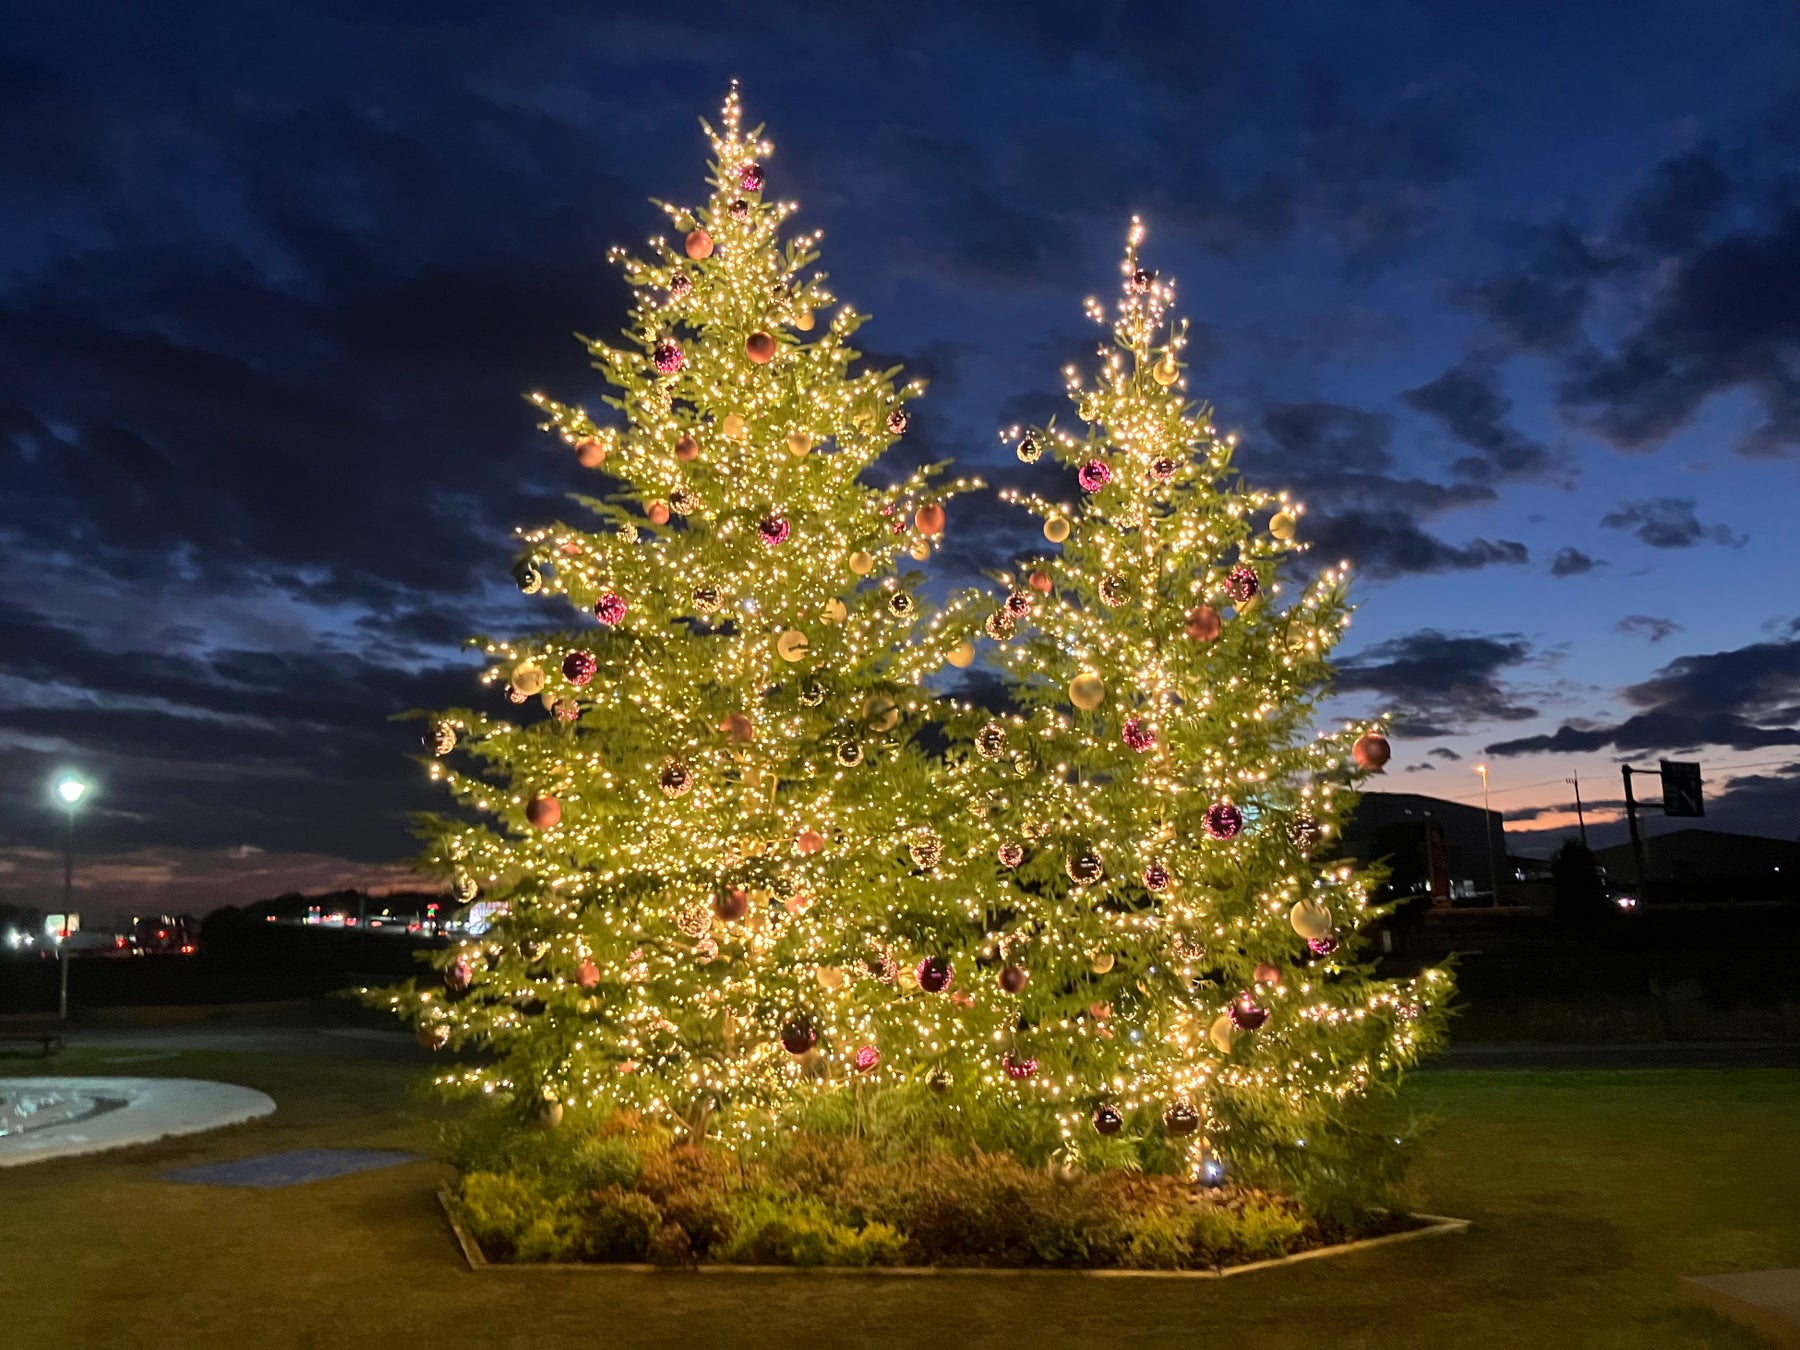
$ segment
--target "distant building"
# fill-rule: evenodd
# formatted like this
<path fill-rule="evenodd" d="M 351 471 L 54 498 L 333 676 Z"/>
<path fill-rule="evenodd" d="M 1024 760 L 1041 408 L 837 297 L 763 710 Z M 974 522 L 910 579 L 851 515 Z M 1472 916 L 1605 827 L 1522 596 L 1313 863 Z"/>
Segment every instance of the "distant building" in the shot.
<path fill-rule="evenodd" d="M 1670 901 L 1791 899 L 1800 896 L 1800 842 L 1700 828 L 1685 828 L 1645 838 L 1645 898 Z M 1595 850 L 1595 855 L 1614 887 L 1633 887 L 1638 882 L 1630 842 Z"/>
<path fill-rule="evenodd" d="M 1390 870 L 1389 888 L 1395 896 L 1429 896 L 1432 904 L 1440 906 L 1495 903 L 1491 880 L 1498 876 L 1503 888 L 1510 875 L 1502 813 L 1458 802 L 1411 793 L 1365 792 L 1344 831 L 1344 852 L 1363 862 L 1385 861 Z"/>

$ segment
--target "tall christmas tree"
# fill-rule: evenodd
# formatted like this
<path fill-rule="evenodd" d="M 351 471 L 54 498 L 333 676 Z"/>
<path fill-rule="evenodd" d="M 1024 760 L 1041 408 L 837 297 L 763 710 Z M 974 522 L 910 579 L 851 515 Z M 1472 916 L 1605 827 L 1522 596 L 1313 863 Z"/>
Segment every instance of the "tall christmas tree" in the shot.
<path fill-rule="evenodd" d="M 489 926 L 442 955 L 443 987 L 391 996 L 429 1044 L 479 1048 L 478 1062 L 440 1075 L 446 1089 L 502 1095 L 554 1121 L 568 1105 L 629 1108 L 681 1130 L 741 1140 L 766 1126 L 788 1102 L 860 1071 L 834 1010 L 857 993 L 843 974 L 843 943 L 905 865 L 895 802 L 930 795 L 930 767 L 909 739 L 924 708 L 920 677 L 950 655 L 951 638 L 925 638 L 909 560 L 924 560 L 946 525 L 941 501 L 962 488 L 923 468 L 880 488 L 864 475 L 905 431 L 918 382 L 896 385 L 897 370 L 851 373 L 859 314 L 834 302 L 814 264 L 819 235 L 780 236 L 795 207 L 764 194 L 770 143 L 742 124 L 735 87 L 711 139 L 710 199 L 697 210 L 663 204 L 678 241 L 655 240 L 649 260 L 615 255 L 636 295 L 625 343 L 583 340 L 609 386 L 610 417 L 534 395 L 551 430 L 617 491 L 578 499 L 593 520 L 525 531 L 515 576 L 523 592 L 570 604 L 582 620 L 572 629 L 486 644 L 486 684 L 521 708 L 511 719 L 469 709 L 437 715 L 427 738 L 430 769 L 466 810 L 427 821 L 430 857 Z"/>
<path fill-rule="evenodd" d="M 1013 427 L 1004 434 L 1027 464 L 1049 455 L 1073 472 L 1073 502 L 1013 493 L 1057 548 L 1004 578 L 1010 593 L 971 615 L 994 643 L 1017 713 L 992 715 L 972 709 L 952 791 L 971 808 L 948 822 L 928 906 L 881 919 L 889 945 L 912 952 L 926 996 L 871 1013 L 871 1033 L 947 1084 L 1056 1119 L 1063 1154 L 1088 1164 L 1163 1158 L 1205 1175 L 1224 1169 L 1321 1193 L 1369 1194 L 1389 1169 L 1363 1107 L 1437 1040 L 1451 981 L 1441 972 L 1386 982 L 1360 961 L 1373 881 L 1336 857 L 1332 839 L 1355 800 L 1354 782 L 1388 758 L 1379 726 L 1313 734 L 1313 720 L 1348 613 L 1345 571 L 1327 568 L 1295 593 L 1280 580 L 1284 561 L 1299 550 L 1300 505 L 1241 485 L 1232 467 L 1235 436 L 1220 436 L 1187 392 L 1182 362 L 1186 326 L 1171 319 L 1174 286 L 1140 266 L 1135 220 L 1123 261 L 1122 293 L 1094 383 L 1064 372 L 1083 431 Z M 1107 327 L 1106 311 L 1090 299 L 1088 314 Z"/>

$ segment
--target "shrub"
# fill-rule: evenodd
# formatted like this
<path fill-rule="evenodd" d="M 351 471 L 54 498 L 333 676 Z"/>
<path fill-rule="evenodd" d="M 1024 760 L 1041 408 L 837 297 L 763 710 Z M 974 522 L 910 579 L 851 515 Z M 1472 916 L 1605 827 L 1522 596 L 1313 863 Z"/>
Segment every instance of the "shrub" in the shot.
<path fill-rule="evenodd" d="M 1190 1237 L 1191 1225 L 1188 1216 L 1158 1211 L 1140 1217 L 1134 1226 L 1123 1264 L 1140 1269 L 1179 1269 L 1193 1265 L 1193 1250 Z"/>
<path fill-rule="evenodd" d="M 764 1192 L 739 1198 L 735 1236 L 714 1254 L 722 1261 L 744 1265 L 855 1266 L 899 1264 L 907 1247 L 904 1236 L 885 1224 L 871 1223 L 858 1230 L 822 1201 Z"/>
<path fill-rule="evenodd" d="M 461 1219 L 486 1252 L 499 1259 L 515 1258 L 526 1261 L 551 1261 L 569 1259 L 583 1250 L 583 1220 L 578 1206 L 564 1199 L 549 1196 L 525 1178 L 491 1173 L 474 1173 L 464 1176 L 457 1205 Z"/>
<path fill-rule="evenodd" d="M 729 1161 L 721 1154 L 694 1145 L 684 1145 L 648 1156 L 638 1179 L 638 1190 L 653 1201 L 667 1221 L 680 1227 L 693 1257 L 705 1257 L 715 1245 L 730 1237 L 735 1223 L 727 1198 L 735 1177 Z"/>
<path fill-rule="evenodd" d="M 650 1198 L 613 1184 L 595 1193 L 587 1222 L 586 1247 L 589 1258 L 600 1261 L 636 1262 L 645 1260 L 652 1239 L 663 1223 L 662 1213 Z"/>

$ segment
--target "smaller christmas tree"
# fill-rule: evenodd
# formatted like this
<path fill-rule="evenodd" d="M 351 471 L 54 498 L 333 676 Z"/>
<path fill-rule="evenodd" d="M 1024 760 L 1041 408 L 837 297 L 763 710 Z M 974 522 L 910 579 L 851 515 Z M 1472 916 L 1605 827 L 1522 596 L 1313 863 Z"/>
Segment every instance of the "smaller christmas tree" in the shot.
<path fill-rule="evenodd" d="M 1140 265 L 1135 220 L 1124 257 L 1121 296 L 1094 383 L 1064 372 L 1083 430 L 1013 427 L 1003 434 L 1028 464 L 1048 455 L 1073 473 L 1076 500 L 1006 494 L 1039 517 L 1054 551 L 1024 563 L 998 607 L 963 608 L 993 641 L 1017 714 L 971 713 L 952 789 L 968 806 L 947 824 L 930 905 L 889 915 L 886 943 L 918 960 L 918 993 L 882 1014 L 878 1033 L 940 1081 L 1051 1119 L 1070 1159 L 1128 1164 L 1171 1149 L 1200 1176 L 1224 1169 L 1320 1194 L 1372 1195 L 1393 1169 L 1392 1137 L 1372 1130 L 1364 1108 L 1438 1039 L 1451 982 L 1442 972 L 1387 982 L 1361 961 L 1365 928 L 1382 913 L 1370 900 L 1371 877 L 1336 859 L 1331 842 L 1355 800 L 1354 780 L 1388 758 L 1379 726 L 1312 734 L 1330 655 L 1349 617 L 1344 571 L 1327 568 L 1295 594 L 1281 580 L 1284 562 L 1299 550 L 1299 504 L 1241 486 L 1231 464 L 1236 437 L 1216 433 L 1207 408 L 1190 403 L 1181 366 L 1187 328 L 1170 317 L 1175 288 Z"/>
<path fill-rule="evenodd" d="M 711 140 L 710 200 L 698 209 L 664 205 L 680 241 L 656 240 L 651 260 L 615 255 L 636 295 L 625 343 L 586 341 L 616 419 L 537 395 L 546 426 L 620 489 L 606 498 L 577 497 L 593 521 L 528 530 L 514 572 L 522 591 L 571 605 L 578 627 L 486 644 L 486 683 L 520 707 L 517 721 L 466 709 L 438 715 L 428 736 L 429 766 L 469 813 L 427 821 L 430 856 L 481 920 L 441 961 L 443 987 L 390 996 L 430 1044 L 480 1049 L 479 1060 L 440 1075 L 444 1088 L 515 1101 L 554 1121 L 566 1105 L 630 1109 L 685 1134 L 741 1141 L 769 1128 L 786 1106 L 858 1073 L 834 1009 L 852 997 L 841 970 L 862 915 L 881 904 L 902 846 L 895 803 L 930 795 L 931 767 L 910 740 L 927 706 L 919 678 L 946 658 L 949 639 L 920 640 L 919 573 L 900 569 L 930 555 L 946 524 L 942 502 L 967 486 L 923 467 L 882 488 L 862 477 L 906 430 L 918 382 L 896 385 L 897 370 L 852 371 L 860 314 L 835 302 L 813 265 L 818 236 L 780 237 L 795 206 L 764 195 L 771 143 L 743 127 L 735 88 Z"/>

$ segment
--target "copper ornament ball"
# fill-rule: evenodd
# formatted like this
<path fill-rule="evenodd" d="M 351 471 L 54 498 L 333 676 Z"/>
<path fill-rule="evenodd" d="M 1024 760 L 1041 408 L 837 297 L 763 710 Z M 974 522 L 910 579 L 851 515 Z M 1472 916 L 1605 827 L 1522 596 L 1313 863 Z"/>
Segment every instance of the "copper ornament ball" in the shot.
<path fill-rule="evenodd" d="M 696 228 L 687 235 L 684 241 L 684 248 L 689 259 L 702 260 L 711 256 L 714 248 L 711 236 L 702 228 Z"/>
<path fill-rule="evenodd" d="M 750 905 L 748 893 L 740 888 L 732 888 L 718 894 L 714 901 L 714 912 L 722 921 L 735 922 L 742 919 L 748 912 Z"/>
<path fill-rule="evenodd" d="M 1376 733 L 1367 733 L 1357 739 L 1352 748 L 1353 759 L 1360 768 L 1372 772 L 1381 770 L 1391 757 L 1391 745 L 1385 737 Z"/>
<path fill-rule="evenodd" d="M 1218 638 L 1222 631 L 1222 618 L 1211 606 L 1202 604 L 1191 610 L 1185 621 L 1184 628 L 1186 636 L 1195 641 L 1210 642 Z"/>
<path fill-rule="evenodd" d="M 537 829 L 548 829 L 557 825 L 560 821 L 562 813 L 560 802 L 553 796 L 545 794 L 533 798 L 524 809 L 527 822 Z"/>
<path fill-rule="evenodd" d="M 775 339 L 768 332 L 759 330 L 753 333 L 746 339 L 745 348 L 746 354 L 751 361 L 758 364 L 766 364 L 772 360 L 776 351 Z"/>
<path fill-rule="evenodd" d="M 931 503 L 920 507 L 915 513 L 914 522 L 919 532 L 927 536 L 934 536 L 942 533 L 945 527 L 945 513 L 941 504 Z"/>

